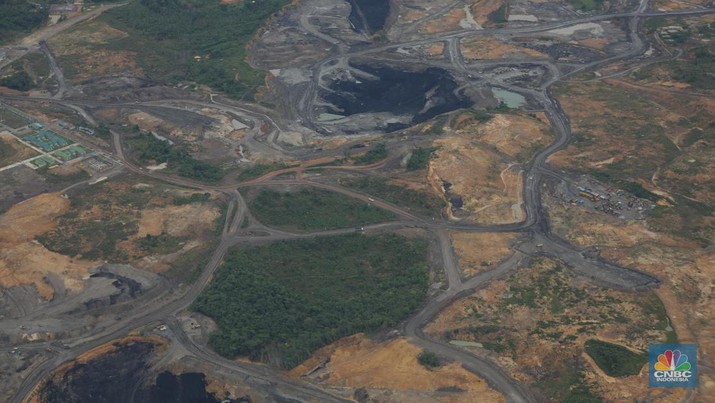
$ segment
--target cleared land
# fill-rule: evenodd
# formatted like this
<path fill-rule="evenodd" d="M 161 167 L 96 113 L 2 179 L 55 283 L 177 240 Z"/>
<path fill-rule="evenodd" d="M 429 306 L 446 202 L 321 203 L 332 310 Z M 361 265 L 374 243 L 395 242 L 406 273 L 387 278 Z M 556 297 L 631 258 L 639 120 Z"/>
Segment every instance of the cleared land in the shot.
<path fill-rule="evenodd" d="M 507 223 L 520 221 L 524 215 L 521 206 L 521 174 L 519 169 L 510 169 L 509 165 L 497 154 L 474 140 L 464 136 L 455 135 L 441 138 L 435 141 L 434 145 L 439 148 L 434 159 L 430 161 L 429 179 L 436 192 L 445 193 L 445 183 L 449 184 L 449 193 L 446 197 L 451 201 L 453 212 L 463 210 L 472 221 L 486 224 Z M 461 202 L 455 202 L 457 197 Z"/>
<path fill-rule="evenodd" d="M 268 189 L 261 189 L 249 202 L 249 206 L 256 219 L 265 224 L 283 228 L 310 231 L 362 226 L 390 220 L 394 218 L 394 214 L 371 205 L 351 198 L 346 195 L 315 188 L 297 188 L 284 192 Z"/>
<path fill-rule="evenodd" d="M 585 214 L 581 208 L 554 203 L 550 208 L 550 220 L 554 231 L 581 246 L 599 246 L 604 257 L 655 274 L 664 283 L 656 292 L 665 305 L 680 339 L 686 342 L 698 343 L 706 355 L 715 355 L 715 346 L 708 341 L 715 339 L 715 324 L 701 319 L 713 316 L 711 279 L 715 273 L 715 255 L 711 249 L 715 219 L 715 189 L 711 186 L 715 169 L 715 156 L 712 152 L 715 114 L 715 103 L 711 97 L 698 95 L 696 91 L 683 91 L 664 82 L 621 80 L 608 80 L 604 82 L 574 83 L 561 88 L 559 99 L 570 117 L 575 139 L 570 146 L 552 157 L 549 162 L 562 168 L 585 171 L 618 188 L 634 184 L 659 198 L 658 205 L 644 222 L 627 222 L 603 215 Z M 711 375 L 703 372 L 700 382 L 708 393 L 715 384 Z"/>
<path fill-rule="evenodd" d="M 452 245 L 459 259 L 459 266 L 463 276 L 470 277 L 483 271 L 490 270 L 496 267 L 500 261 L 512 255 L 513 252 L 509 246 L 510 242 L 516 239 L 517 235 L 510 233 L 451 233 Z"/>
<path fill-rule="evenodd" d="M 456 340 L 478 343 L 483 347 L 466 347 L 492 351 L 515 378 L 531 384 L 550 398 L 559 401 L 590 401 L 596 398 L 615 401 L 630 400 L 637 397 L 650 396 L 669 401 L 683 397 L 682 391 L 672 390 L 663 393 L 647 387 L 647 373 L 630 370 L 638 375 L 625 376 L 614 382 L 607 376 L 601 376 L 600 370 L 596 365 L 584 360 L 584 343 L 594 338 L 625 346 L 634 351 L 645 351 L 650 343 L 673 341 L 674 334 L 669 329 L 669 319 L 661 301 L 652 293 L 629 293 L 603 289 L 573 277 L 568 270 L 551 260 L 536 260 L 532 265 L 453 304 L 445 310 L 426 328 L 426 332 L 447 341 Z"/>
<path fill-rule="evenodd" d="M 521 221 L 524 217 L 522 205 L 522 173 L 520 165 L 530 160 L 537 150 L 546 145 L 550 141 L 551 135 L 542 114 L 525 115 L 496 113 L 492 114 L 483 112 L 463 113 L 454 120 L 451 134 L 439 138 L 432 143 L 435 148 L 434 156 L 429 163 L 428 178 L 434 190 L 450 201 L 453 217 L 466 218 L 472 221 L 485 224 L 508 223 Z"/>
<path fill-rule="evenodd" d="M 40 296 L 48 300 L 54 296 L 54 290 L 44 279 L 50 273 L 58 274 L 63 280 L 65 288 L 71 291 L 79 291 L 82 286 L 82 280 L 96 262 L 86 259 L 75 259 L 49 250 L 32 240 L 36 237 L 50 232 L 58 226 L 53 219 L 69 212 L 70 202 L 56 193 L 45 193 L 15 205 L 0 217 L 0 285 L 5 288 L 21 285 L 34 285 Z"/>
<path fill-rule="evenodd" d="M 190 262 L 182 262 L 179 258 L 183 253 L 201 249 L 200 246 L 212 239 L 220 213 L 217 201 L 213 196 L 200 193 L 198 197 L 191 197 L 192 193 L 185 190 L 168 188 L 155 184 L 135 184 L 130 181 L 105 182 L 88 187 L 71 196 L 68 209 L 55 217 L 56 227 L 36 238 L 50 250 L 66 256 L 92 260 L 109 260 L 115 262 L 131 262 L 142 268 L 158 271 L 173 269 L 172 274 L 193 270 Z M 185 267 L 175 267 L 182 263 L 189 264 Z"/>
<path fill-rule="evenodd" d="M 384 235 L 372 237 L 352 234 L 335 237 L 277 242 L 271 245 L 232 251 L 211 284 L 194 303 L 193 309 L 216 320 L 219 329 L 210 336 L 210 344 L 217 352 L 228 357 L 245 356 L 288 368 L 295 366 L 307 358 L 314 350 L 345 336 L 364 331 L 376 331 L 394 325 L 404 318 L 421 303 L 427 290 L 428 274 L 424 241 L 420 239 L 409 239 L 396 235 Z"/>
<path fill-rule="evenodd" d="M 457 363 L 447 363 L 430 371 L 418 363 L 420 349 L 405 339 L 399 338 L 384 342 L 375 341 L 359 334 L 341 339 L 319 350 L 309 359 L 290 371 L 291 376 L 298 377 L 306 375 L 320 382 L 323 387 L 349 388 L 354 390 L 365 389 L 369 396 L 379 401 L 386 399 L 397 401 L 424 402 L 440 400 L 457 403 L 479 402 L 505 402 L 504 396 L 490 388 L 484 381 L 462 367 Z M 322 364 L 325 368 L 314 372 L 310 372 Z"/>

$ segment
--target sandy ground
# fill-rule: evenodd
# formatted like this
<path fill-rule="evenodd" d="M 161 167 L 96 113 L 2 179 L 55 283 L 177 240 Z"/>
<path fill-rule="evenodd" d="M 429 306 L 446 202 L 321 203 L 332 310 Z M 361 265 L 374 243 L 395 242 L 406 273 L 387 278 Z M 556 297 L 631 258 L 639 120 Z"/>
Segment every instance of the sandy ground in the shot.
<path fill-rule="evenodd" d="M 481 379 L 464 369 L 457 363 L 450 363 L 434 370 L 428 370 L 417 362 L 417 357 L 422 350 L 401 338 L 381 343 L 368 339 L 361 335 L 354 335 L 340 340 L 319 350 L 313 357 L 291 371 L 290 375 L 296 377 L 302 376 L 329 358 L 325 372 L 321 377 L 323 385 L 368 389 L 370 395 L 376 394 L 375 390 L 390 389 L 397 396 L 410 397 L 416 401 L 436 401 L 449 402 L 504 402 L 504 397 L 492 389 Z M 465 391 L 444 395 L 438 390 L 451 387 L 455 387 Z"/>
<path fill-rule="evenodd" d="M 54 229 L 55 225 L 53 218 L 67 211 L 70 202 L 56 193 L 49 193 L 40 195 L 14 206 L 0 217 L 0 285 L 6 288 L 21 285 L 34 285 L 42 297 L 49 300 L 54 296 L 54 289 L 43 280 L 48 273 L 58 274 L 64 281 L 66 288 L 71 291 L 79 291 L 82 286 L 82 279 L 87 275 L 88 271 L 95 263 L 90 261 L 78 260 L 52 252 L 33 240 L 36 236 L 41 235 Z"/>
<path fill-rule="evenodd" d="M 459 7 L 457 7 L 440 17 L 430 21 L 420 27 L 420 32 L 432 34 L 436 33 L 453 31 L 461 29 L 459 23 L 467 17 L 466 13 L 464 9 Z"/>
<path fill-rule="evenodd" d="M 479 60 L 493 60 L 507 58 L 548 58 L 544 54 L 535 50 L 523 47 L 515 46 L 492 37 L 475 36 L 470 38 L 466 38 L 461 41 L 461 50 L 463 55 L 466 59 Z"/>
<path fill-rule="evenodd" d="M 428 178 L 436 192 L 442 193 L 443 182 L 446 181 L 452 184 L 451 191 L 463 199 L 463 211 L 468 213 L 470 220 L 485 224 L 519 222 L 523 217 L 521 194 L 522 189 L 521 170 L 516 166 L 510 167 L 498 154 L 465 135 L 452 135 L 437 139 L 432 145 L 439 148 L 429 165 Z"/>
<path fill-rule="evenodd" d="M 520 115 L 504 114 L 496 114 L 491 120 L 484 124 L 477 124 L 467 121 L 462 123 L 456 133 L 472 134 L 478 137 L 480 142 L 493 146 L 499 151 L 514 159 L 529 160 L 537 148 L 542 148 L 551 141 L 552 134 L 548 125 L 544 123 L 546 118 L 538 115 L 534 118 Z"/>
<path fill-rule="evenodd" d="M 179 206 L 168 206 L 161 208 L 142 210 L 138 233 L 135 237 L 139 238 L 148 235 L 158 235 L 164 232 L 172 236 L 184 236 L 195 234 L 198 228 L 204 230 L 213 226 L 215 220 L 219 217 L 220 213 L 216 207 L 209 204 L 191 204 Z"/>
<path fill-rule="evenodd" d="M 459 259 L 459 266 L 463 276 L 470 277 L 484 271 L 492 269 L 496 267 L 500 261 L 512 255 L 509 245 L 517 236 L 511 233 L 462 233 L 454 232 L 450 234 L 451 236 L 452 244 Z"/>

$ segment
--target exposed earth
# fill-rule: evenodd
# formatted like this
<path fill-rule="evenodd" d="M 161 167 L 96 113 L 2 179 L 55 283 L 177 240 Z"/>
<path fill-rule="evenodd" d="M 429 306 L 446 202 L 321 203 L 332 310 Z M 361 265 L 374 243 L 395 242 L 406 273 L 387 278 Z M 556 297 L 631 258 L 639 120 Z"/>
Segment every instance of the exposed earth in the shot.
<path fill-rule="evenodd" d="M 715 9 L 708 1 L 468 0 L 133 1 L 108 4 L 80 3 L 43 5 L 15 0 L 0 17 L 0 356 L 0 401 L 215 402 L 389 402 L 706 401 L 715 394 L 715 356 L 713 214 L 715 47 Z M 649 388 L 648 346 L 665 343 L 696 343 L 697 388 Z M 370 291 L 385 298 L 366 301 Z"/>

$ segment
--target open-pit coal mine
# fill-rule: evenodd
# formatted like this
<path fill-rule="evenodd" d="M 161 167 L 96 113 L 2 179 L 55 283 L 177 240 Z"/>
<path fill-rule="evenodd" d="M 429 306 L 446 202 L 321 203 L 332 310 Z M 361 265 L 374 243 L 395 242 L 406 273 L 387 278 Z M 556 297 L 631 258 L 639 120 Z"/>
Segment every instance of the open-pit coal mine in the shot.
<path fill-rule="evenodd" d="M 349 19 L 353 26 L 358 31 L 362 31 L 371 34 L 378 32 L 383 29 L 390 11 L 390 0 L 349 0 L 351 7 L 351 11 Z"/>
<path fill-rule="evenodd" d="M 367 74 L 354 74 L 359 79 L 336 79 L 329 84 L 330 91 L 322 91 L 321 98 L 326 102 L 325 113 L 337 117 L 341 117 L 374 113 L 387 113 L 394 116 L 389 123 L 378 125 L 376 129 L 388 132 L 402 129 L 428 120 L 440 114 L 463 108 L 470 108 L 475 103 L 469 97 L 457 91 L 458 85 L 448 71 L 438 68 L 430 68 L 416 72 L 398 70 L 393 68 L 362 65 L 354 65 L 355 72 L 362 72 Z"/>
<path fill-rule="evenodd" d="M 251 402 L 249 398 L 230 399 L 220 398 L 206 390 L 207 383 L 204 373 L 190 372 L 177 375 L 167 371 L 160 373 L 154 382 L 149 367 L 151 356 L 155 349 L 155 345 L 147 342 L 132 342 L 119 346 L 116 350 L 94 358 L 85 363 L 69 364 L 63 372 L 52 377 L 40 387 L 37 400 L 42 403 L 88 402 L 103 403 L 129 402 L 144 403 L 182 403 L 186 402 L 207 403 L 218 403 L 224 401 L 235 403 Z"/>

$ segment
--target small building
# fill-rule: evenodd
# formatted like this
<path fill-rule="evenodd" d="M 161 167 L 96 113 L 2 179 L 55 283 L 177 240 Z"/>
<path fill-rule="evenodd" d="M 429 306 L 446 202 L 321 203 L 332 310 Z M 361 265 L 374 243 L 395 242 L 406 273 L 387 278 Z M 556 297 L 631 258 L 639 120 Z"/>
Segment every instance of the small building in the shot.
<path fill-rule="evenodd" d="M 31 124 L 30 123 L 30 127 L 35 130 L 39 130 L 43 128 L 44 127 L 41 123 L 35 122 Z"/>
<path fill-rule="evenodd" d="M 49 7 L 49 14 L 52 15 L 60 15 L 70 13 L 77 11 L 77 5 L 75 4 L 50 4 Z"/>
<path fill-rule="evenodd" d="M 95 133 L 93 129 L 85 127 L 80 126 L 80 127 L 76 128 L 81 132 L 88 135 L 94 135 Z"/>

